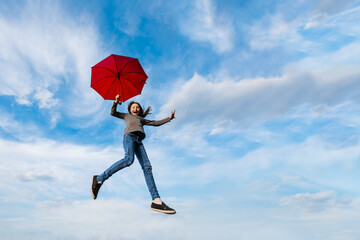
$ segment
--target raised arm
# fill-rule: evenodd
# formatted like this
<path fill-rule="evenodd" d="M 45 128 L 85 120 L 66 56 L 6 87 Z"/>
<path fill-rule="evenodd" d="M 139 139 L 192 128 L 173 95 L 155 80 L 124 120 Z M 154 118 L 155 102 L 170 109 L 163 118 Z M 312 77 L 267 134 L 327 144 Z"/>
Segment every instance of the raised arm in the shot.
<path fill-rule="evenodd" d="M 172 111 L 170 117 L 160 120 L 150 120 L 144 119 L 145 123 L 144 125 L 156 126 L 160 126 L 171 121 L 171 120 L 175 118 L 175 111 L 176 110 Z"/>
<path fill-rule="evenodd" d="M 113 116 L 123 119 L 125 115 L 124 113 L 117 112 L 116 109 L 118 104 L 120 104 L 121 106 L 122 102 L 120 100 L 120 95 L 117 95 L 113 104 L 111 110 L 110 114 Z"/>

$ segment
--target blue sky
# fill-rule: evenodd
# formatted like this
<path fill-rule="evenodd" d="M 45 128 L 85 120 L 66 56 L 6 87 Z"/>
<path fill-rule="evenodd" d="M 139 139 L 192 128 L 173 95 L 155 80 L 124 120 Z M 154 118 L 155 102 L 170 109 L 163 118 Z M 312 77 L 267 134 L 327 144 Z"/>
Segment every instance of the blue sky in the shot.
<path fill-rule="evenodd" d="M 360 168 L 360 94 L 360 2 L 351 0 L 237 1 L 228 0 L 164 1 L 110 1 L 1 1 L 0 8 L 0 233 L 3 239 L 284 239 L 358 239 L 360 218 L 359 172 Z M 138 162 L 118 173 L 105 183 L 96 201 L 91 199 L 90 184 L 92 175 L 100 173 L 113 163 L 123 157 L 122 138 L 125 123 L 109 115 L 112 101 L 104 101 L 90 86 L 90 67 L 112 53 L 138 58 L 149 77 L 142 94 L 133 99 L 153 108 L 151 119 L 160 119 L 169 116 L 171 110 L 176 109 L 176 120 L 158 128 L 146 127 L 147 138 L 144 143 L 153 166 L 154 175 L 162 199 L 177 210 L 177 215 L 168 216 L 149 211 L 151 200 Z"/>

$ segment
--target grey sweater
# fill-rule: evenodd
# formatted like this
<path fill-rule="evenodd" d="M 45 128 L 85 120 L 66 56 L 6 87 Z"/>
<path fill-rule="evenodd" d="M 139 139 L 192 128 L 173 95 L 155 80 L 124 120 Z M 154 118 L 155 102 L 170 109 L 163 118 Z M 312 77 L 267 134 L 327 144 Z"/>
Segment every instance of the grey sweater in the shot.
<path fill-rule="evenodd" d="M 125 120 L 126 126 L 124 131 L 124 135 L 128 134 L 129 133 L 135 133 L 141 137 L 141 139 L 144 139 L 146 135 L 143 126 L 146 125 L 155 126 L 159 126 L 164 124 L 170 122 L 170 118 L 169 117 L 158 121 L 145 119 L 139 116 L 131 115 L 133 114 L 117 112 L 116 109 L 118 104 L 115 101 L 111 109 L 111 115 Z"/>

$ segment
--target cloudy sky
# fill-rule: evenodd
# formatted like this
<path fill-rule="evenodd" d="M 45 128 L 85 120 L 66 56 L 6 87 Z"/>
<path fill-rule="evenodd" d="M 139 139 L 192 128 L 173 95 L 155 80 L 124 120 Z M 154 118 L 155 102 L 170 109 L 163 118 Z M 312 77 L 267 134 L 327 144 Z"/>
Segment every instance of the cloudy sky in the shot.
<path fill-rule="evenodd" d="M 303 239 L 359 239 L 360 209 L 360 114 L 360 0 L 336 0 L 252 1 L 221 0 L 80 1 L 12 1 L 0 1 L 0 234 L 2 239 L 244 239 L 298 240 Z M 162 200 L 178 211 L 177 215 L 169 216 L 150 211 L 151 199 L 138 162 L 118 173 L 104 184 L 96 201 L 91 198 L 90 185 L 92 176 L 100 173 L 124 155 L 122 144 L 124 122 L 109 115 L 112 102 L 103 100 L 90 86 L 91 67 L 112 53 L 138 58 L 149 77 L 142 94 L 133 99 L 154 110 L 148 119 L 163 119 L 176 109 L 176 119 L 158 128 L 146 127 L 147 137 L 144 141 Z"/>

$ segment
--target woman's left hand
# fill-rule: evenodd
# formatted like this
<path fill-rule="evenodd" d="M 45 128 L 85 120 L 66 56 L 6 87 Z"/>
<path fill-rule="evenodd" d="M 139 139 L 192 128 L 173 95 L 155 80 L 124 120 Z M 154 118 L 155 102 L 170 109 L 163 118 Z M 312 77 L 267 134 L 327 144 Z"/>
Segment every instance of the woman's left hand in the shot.
<path fill-rule="evenodd" d="M 170 120 L 171 120 L 175 118 L 175 111 L 176 110 L 172 111 L 170 117 L 169 116 Z"/>

